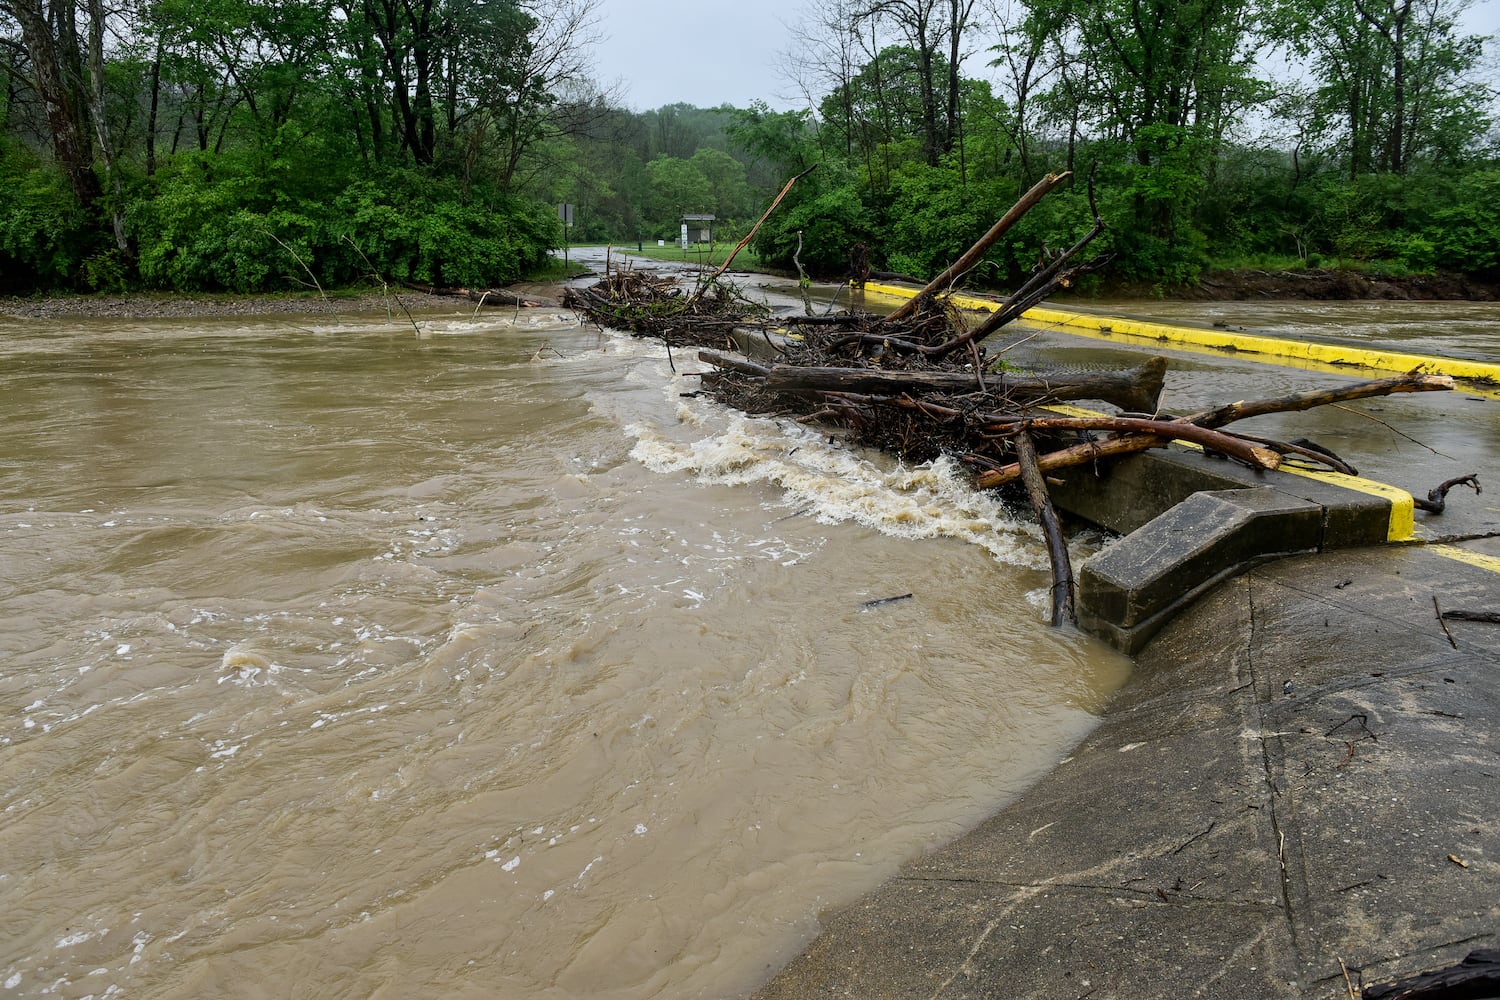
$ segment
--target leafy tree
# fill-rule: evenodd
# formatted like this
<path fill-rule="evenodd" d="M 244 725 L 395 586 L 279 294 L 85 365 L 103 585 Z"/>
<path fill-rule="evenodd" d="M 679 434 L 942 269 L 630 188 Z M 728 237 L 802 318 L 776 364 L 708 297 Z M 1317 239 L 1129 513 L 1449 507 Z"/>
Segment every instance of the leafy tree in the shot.
<path fill-rule="evenodd" d="M 1018 94 L 1037 101 L 1044 121 L 1066 129 L 1067 169 L 1077 168 L 1082 149 L 1098 164 L 1100 185 L 1124 195 L 1125 215 L 1115 219 L 1123 266 L 1176 281 L 1189 277 L 1203 261 L 1203 234 L 1194 226 L 1197 208 L 1209 183 L 1229 127 L 1264 90 L 1251 71 L 1250 0 L 1029 0 L 1019 34 L 1000 54 L 1010 62 Z M 1039 94 L 1034 84 L 1049 81 Z M 1025 160 L 1032 159 L 1029 139 Z"/>
<path fill-rule="evenodd" d="M 711 198 L 711 211 L 723 223 L 741 217 L 749 211 L 749 192 L 746 182 L 746 171 L 743 165 L 727 153 L 716 149 L 702 148 L 694 153 L 690 162 L 707 180 Z"/>
<path fill-rule="evenodd" d="M 93 169 L 94 113 L 86 67 L 84 34 L 90 26 L 79 21 L 75 0 L 0 0 L 0 13 L 14 19 L 20 29 L 20 41 L 28 61 L 26 82 L 35 90 L 46 110 L 51 146 L 76 198 L 87 209 L 102 197 L 103 187 Z"/>
<path fill-rule="evenodd" d="M 714 204 L 713 187 L 709 179 L 695 162 L 662 155 L 648 163 L 645 168 L 649 190 L 644 211 L 645 218 L 654 231 L 662 234 L 676 232 L 681 215 L 685 213 L 710 213 Z"/>
<path fill-rule="evenodd" d="M 894 30 L 911 58 L 912 81 L 908 84 L 914 95 L 917 108 L 916 129 L 910 134 L 918 138 L 923 157 L 929 166 L 936 166 L 942 156 L 954 149 L 960 133 L 960 65 L 963 53 L 963 41 L 976 0 L 877 0 L 854 5 L 854 24 L 876 34 L 882 27 Z M 875 84 L 880 89 L 879 62 L 877 57 Z"/>
<path fill-rule="evenodd" d="M 1461 162 L 1469 157 L 1490 124 L 1484 111 L 1492 96 L 1474 74 L 1483 54 L 1483 38 L 1456 34 L 1457 17 L 1469 4 L 1464 0 L 1281 0 L 1273 5 L 1272 33 L 1298 58 L 1309 60 L 1317 83 L 1290 106 L 1294 113 L 1304 116 L 1311 136 L 1342 158 L 1350 178 L 1371 172 L 1407 173 L 1420 158 L 1436 162 Z"/>
<path fill-rule="evenodd" d="M 814 273 L 841 274 L 847 269 L 850 250 L 856 243 L 877 241 L 878 230 L 874 216 L 863 202 L 856 187 L 850 183 L 833 183 L 812 191 L 797 201 L 785 212 L 773 217 L 774 224 L 763 227 L 755 242 L 756 251 L 765 259 L 776 262 L 789 269 L 800 239 L 802 247 L 800 258 L 806 268 Z"/>
<path fill-rule="evenodd" d="M 88 214 L 80 208 L 61 173 L 40 169 L 32 153 L 5 138 L 0 138 L 0 292 L 12 294 L 72 285 L 84 260 L 96 251 L 97 234 L 90 231 Z"/>
<path fill-rule="evenodd" d="M 895 168 L 905 159 L 925 157 L 926 151 L 918 139 L 929 129 L 924 117 L 930 113 L 931 95 L 925 91 L 920 54 L 909 47 L 893 46 L 882 50 L 876 57 L 862 67 L 840 91 L 825 98 L 821 109 L 826 121 L 836 108 L 848 111 L 843 117 L 844 127 L 853 130 L 839 141 L 858 153 L 872 182 L 883 184 Z"/>
<path fill-rule="evenodd" d="M 819 134 L 814 129 L 809 110 L 776 112 L 763 102 L 754 102 L 749 108 L 733 112 L 726 132 L 735 147 L 746 152 L 753 158 L 750 167 L 752 171 L 763 165 L 770 171 L 761 177 L 766 186 L 784 175 L 800 173 L 820 160 Z"/>

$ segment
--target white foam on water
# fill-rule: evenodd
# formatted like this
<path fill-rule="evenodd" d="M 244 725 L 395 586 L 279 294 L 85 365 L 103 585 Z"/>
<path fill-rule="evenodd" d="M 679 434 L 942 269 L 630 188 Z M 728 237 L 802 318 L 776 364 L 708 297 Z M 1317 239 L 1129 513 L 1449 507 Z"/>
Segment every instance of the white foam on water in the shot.
<path fill-rule="evenodd" d="M 1045 556 L 1036 544 L 1036 527 L 1012 516 L 995 496 L 972 489 L 959 465 L 947 457 L 912 467 L 898 463 L 885 468 L 869 456 L 794 423 L 736 415 L 717 421 L 722 427 L 694 440 L 680 440 L 652 425 L 637 422 L 626 429 L 637 440 L 630 455 L 651 470 L 664 474 L 685 474 L 703 485 L 775 484 L 783 491 L 782 503 L 815 516 L 821 522 L 832 524 L 851 520 L 890 536 L 913 539 L 952 538 L 979 545 L 1004 564 L 1044 569 Z"/>

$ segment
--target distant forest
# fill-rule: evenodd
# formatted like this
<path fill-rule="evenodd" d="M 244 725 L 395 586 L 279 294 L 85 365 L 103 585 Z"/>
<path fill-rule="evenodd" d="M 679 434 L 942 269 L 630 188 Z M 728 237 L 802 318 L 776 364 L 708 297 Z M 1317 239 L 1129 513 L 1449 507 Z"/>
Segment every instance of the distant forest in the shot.
<path fill-rule="evenodd" d="M 0 0 L 0 291 L 265 291 L 399 281 L 492 287 L 543 271 L 564 237 L 555 204 L 575 205 L 574 243 L 675 238 L 682 213 L 714 213 L 721 238 L 742 236 L 787 178 L 815 164 L 755 240 L 762 259 L 789 267 L 793 251 L 814 272 L 837 277 L 861 242 L 875 267 L 927 277 L 953 260 L 1043 174 L 1067 170 L 1074 178 L 998 245 L 970 280 L 1003 287 L 1091 226 L 1090 179 L 1106 230 L 1107 278 L 1172 287 L 1215 268 L 1344 266 L 1388 273 L 1454 272 L 1500 278 L 1500 148 L 1490 39 L 1458 31 L 1465 0 L 813 0 L 771 91 L 795 87 L 807 98 L 801 111 L 678 105 L 632 112 L 591 78 L 589 56 L 599 0 Z"/>

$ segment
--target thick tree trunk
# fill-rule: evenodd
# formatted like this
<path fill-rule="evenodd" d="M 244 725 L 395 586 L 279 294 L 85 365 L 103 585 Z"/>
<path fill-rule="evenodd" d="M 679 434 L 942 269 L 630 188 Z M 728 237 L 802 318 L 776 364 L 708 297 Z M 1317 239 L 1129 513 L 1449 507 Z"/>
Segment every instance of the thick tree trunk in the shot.
<path fill-rule="evenodd" d="M 84 88 L 82 51 L 72 3 L 57 4 L 48 10 L 40 0 L 13 0 L 0 5 L 0 9 L 10 12 L 21 25 L 23 42 L 34 69 L 34 83 L 45 105 L 54 153 L 80 203 L 86 207 L 94 205 L 102 195 L 102 185 L 93 170 L 93 133 L 88 97 Z"/>
<path fill-rule="evenodd" d="M 1155 412 L 1161 392 L 1167 365 L 1165 358 L 1155 357 L 1133 370 L 1032 377 L 997 374 L 986 375 L 982 386 L 974 373 L 921 371 L 902 372 L 854 368 L 778 365 L 771 368 L 766 378 L 766 388 L 778 392 L 834 391 L 895 395 L 905 392 L 969 393 L 987 389 L 1018 404 L 1081 399 L 1098 399 L 1132 412 Z"/>

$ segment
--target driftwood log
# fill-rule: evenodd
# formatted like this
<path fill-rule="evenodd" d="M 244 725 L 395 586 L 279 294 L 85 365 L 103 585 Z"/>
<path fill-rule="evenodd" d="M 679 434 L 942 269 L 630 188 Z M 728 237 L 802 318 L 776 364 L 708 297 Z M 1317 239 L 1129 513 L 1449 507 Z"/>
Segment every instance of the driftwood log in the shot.
<path fill-rule="evenodd" d="M 765 376 L 767 390 L 790 393 L 815 392 L 849 392 L 882 395 L 921 392 L 964 393 L 989 390 L 1014 403 L 1087 399 L 1102 400 L 1129 412 L 1155 412 L 1161 393 L 1168 361 L 1155 356 L 1142 365 L 1129 370 L 1028 377 L 1006 374 L 988 374 L 981 380 L 972 372 L 936 371 L 885 371 L 865 368 L 813 367 L 783 364 L 772 366 Z"/>
<path fill-rule="evenodd" d="M 478 305 L 495 307 L 506 306 L 535 307 L 548 304 L 542 300 L 524 297 L 512 292 L 502 289 L 475 290 L 471 289 L 465 292 L 468 299 Z"/>
<path fill-rule="evenodd" d="M 698 351 L 699 359 L 717 367 L 755 378 L 765 379 L 771 369 L 737 354 L 705 349 Z"/>
<path fill-rule="evenodd" d="M 1109 431 L 1186 441 L 1230 455 L 1251 465 L 1274 470 L 1281 466 L 1281 455 L 1272 449 L 1249 442 L 1237 436 L 1190 422 L 1129 417 L 1059 417 L 1041 416 L 1021 418 L 990 426 L 990 430 L 1003 432 L 1009 427 L 1025 430 Z"/>
<path fill-rule="evenodd" d="M 504 306 L 537 307 L 547 305 L 557 305 L 553 301 L 523 296 L 505 289 L 471 289 L 464 287 L 442 287 L 403 281 L 402 286 L 428 295 L 465 298 L 479 305 L 498 307 Z"/>
<path fill-rule="evenodd" d="M 1028 498 L 1042 528 L 1048 551 L 1053 581 L 1051 589 L 1052 627 L 1059 627 L 1066 622 L 1076 623 L 1076 588 L 1065 537 L 1060 520 L 1051 501 L 1044 477 L 1038 467 L 1035 445 L 1029 433 L 1019 430 L 1013 439 L 1023 482 Z"/>
<path fill-rule="evenodd" d="M 789 179 L 784 186 L 752 228 L 740 241 L 724 261 L 705 281 L 701 282 L 694 294 L 697 297 L 727 271 L 740 251 L 749 244 L 764 223 L 776 209 L 798 180 L 815 170 L 818 164 L 814 163 Z"/>
<path fill-rule="evenodd" d="M 1208 428 L 1217 427 L 1251 416 L 1309 409 L 1319 405 L 1404 392 L 1447 391 L 1455 387 L 1452 377 L 1412 374 L 1358 383 L 1349 386 L 1252 401 L 1242 401 L 1168 422 L 1168 427 L 1189 423 Z M 1082 444 L 1041 456 L 1038 463 L 1044 472 L 1090 463 L 1100 458 L 1127 454 L 1164 445 L 1170 436 L 1153 431 Z M 1019 480 L 1020 466 L 1013 463 L 998 469 L 987 470 L 979 474 L 975 483 L 982 488 L 994 488 Z"/>

